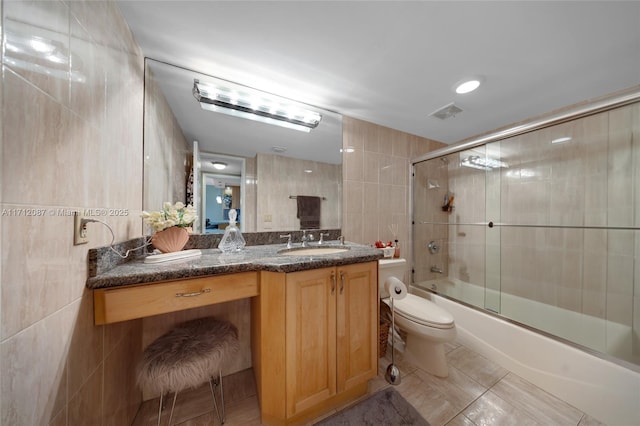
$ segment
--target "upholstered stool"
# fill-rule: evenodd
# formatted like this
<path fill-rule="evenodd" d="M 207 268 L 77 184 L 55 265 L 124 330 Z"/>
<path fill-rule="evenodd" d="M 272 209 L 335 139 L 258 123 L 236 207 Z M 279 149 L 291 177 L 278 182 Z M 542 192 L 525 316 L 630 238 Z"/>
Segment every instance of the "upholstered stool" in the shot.
<path fill-rule="evenodd" d="M 225 421 L 221 365 L 238 351 L 238 329 L 230 322 L 209 317 L 183 322 L 153 342 L 145 349 L 142 359 L 138 366 L 137 382 L 141 387 L 160 394 L 160 403 L 158 411 L 158 426 L 160 422 L 164 395 L 173 392 L 174 396 L 168 425 L 170 425 L 178 392 L 191 388 L 195 388 L 208 381 L 210 386 L 215 409 L 221 423 Z M 218 408 L 214 388 L 219 383 L 222 409 L 222 416 Z"/>

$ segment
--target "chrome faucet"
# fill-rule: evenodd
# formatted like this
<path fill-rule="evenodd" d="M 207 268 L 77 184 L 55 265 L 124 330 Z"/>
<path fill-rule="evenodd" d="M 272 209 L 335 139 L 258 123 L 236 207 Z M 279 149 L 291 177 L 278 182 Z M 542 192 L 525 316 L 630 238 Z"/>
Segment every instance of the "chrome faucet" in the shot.
<path fill-rule="evenodd" d="M 432 266 L 430 269 L 431 272 L 434 273 L 442 274 L 443 272 L 442 268 L 440 268 L 436 266 Z"/>
<path fill-rule="evenodd" d="M 322 245 L 324 241 L 323 239 L 324 237 L 328 237 L 329 235 L 329 233 L 324 233 L 320 232 L 319 235 L 320 233 L 320 239 L 318 243 L 318 245 Z"/>
<path fill-rule="evenodd" d="M 303 235 L 301 236 L 302 247 L 307 247 L 307 242 L 312 241 L 313 241 L 314 238 L 312 234 L 307 235 L 307 231 L 306 230 L 302 230 Z"/>
<path fill-rule="evenodd" d="M 280 238 L 288 238 L 287 243 L 287 247 L 288 249 L 292 248 L 291 234 L 289 233 L 290 234 L 280 235 Z"/>

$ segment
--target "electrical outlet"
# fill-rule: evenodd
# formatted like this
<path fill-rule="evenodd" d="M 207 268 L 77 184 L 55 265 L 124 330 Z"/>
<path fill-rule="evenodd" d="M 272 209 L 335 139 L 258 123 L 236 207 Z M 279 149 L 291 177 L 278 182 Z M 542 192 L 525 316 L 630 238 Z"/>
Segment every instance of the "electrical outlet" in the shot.
<path fill-rule="evenodd" d="M 263 222 L 272 222 L 272 215 L 270 214 L 266 214 L 265 213 Z"/>
<path fill-rule="evenodd" d="M 88 237 L 87 224 L 85 221 L 83 224 L 83 219 L 85 219 L 79 212 L 75 212 L 74 217 L 74 245 L 85 244 L 89 242 Z"/>

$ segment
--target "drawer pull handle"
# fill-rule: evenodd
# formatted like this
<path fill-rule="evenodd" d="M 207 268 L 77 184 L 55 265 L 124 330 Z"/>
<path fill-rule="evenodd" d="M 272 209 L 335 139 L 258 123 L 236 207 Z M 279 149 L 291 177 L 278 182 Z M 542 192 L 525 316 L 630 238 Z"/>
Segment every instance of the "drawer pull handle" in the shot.
<path fill-rule="evenodd" d="M 342 294 L 344 289 L 345 281 L 345 275 L 343 271 L 340 271 L 341 286 L 340 287 L 340 294 Z"/>
<path fill-rule="evenodd" d="M 331 284 L 331 294 L 334 294 L 336 286 L 336 278 L 335 273 L 333 270 L 331 273 L 332 286 Z"/>
<path fill-rule="evenodd" d="M 205 293 L 208 293 L 212 290 L 208 288 L 206 288 L 202 290 L 197 292 L 185 293 L 176 293 L 175 297 L 191 297 L 198 296 Z"/>

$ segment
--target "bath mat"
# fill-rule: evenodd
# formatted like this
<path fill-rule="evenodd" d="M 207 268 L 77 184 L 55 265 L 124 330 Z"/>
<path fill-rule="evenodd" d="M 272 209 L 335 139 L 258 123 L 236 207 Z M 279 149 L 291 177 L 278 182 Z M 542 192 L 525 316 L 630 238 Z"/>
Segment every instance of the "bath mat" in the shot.
<path fill-rule="evenodd" d="M 327 418 L 314 424 L 318 426 L 351 425 L 351 426 L 362 425 L 389 426 L 404 425 L 429 426 L 428 422 L 420 416 L 416 409 L 401 396 L 398 392 L 390 388 L 388 388 L 377 392 L 366 399 Z"/>

